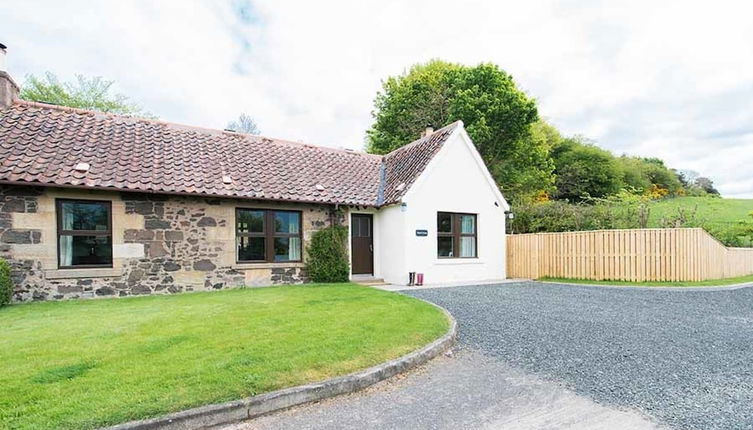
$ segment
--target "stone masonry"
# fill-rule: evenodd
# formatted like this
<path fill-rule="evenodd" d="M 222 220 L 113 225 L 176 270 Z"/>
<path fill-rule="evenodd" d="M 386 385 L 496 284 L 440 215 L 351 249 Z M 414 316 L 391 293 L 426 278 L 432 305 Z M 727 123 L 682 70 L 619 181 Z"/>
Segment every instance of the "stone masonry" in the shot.
<path fill-rule="evenodd" d="M 75 298 L 177 293 L 185 291 L 217 290 L 236 287 L 299 283 L 307 282 L 303 263 L 271 263 L 237 264 L 235 252 L 235 208 L 290 209 L 302 211 L 304 250 L 314 231 L 330 225 L 334 218 L 344 224 L 347 216 L 330 205 L 285 203 L 132 193 L 125 193 L 16 186 L 0 186 L 0 256 L 11 262 L 13 282 L 15 286 L 14 301 L 47 300 Z M 55 202 L 59 198 L 112 201 L 113 268 L 58 270 Z"/>

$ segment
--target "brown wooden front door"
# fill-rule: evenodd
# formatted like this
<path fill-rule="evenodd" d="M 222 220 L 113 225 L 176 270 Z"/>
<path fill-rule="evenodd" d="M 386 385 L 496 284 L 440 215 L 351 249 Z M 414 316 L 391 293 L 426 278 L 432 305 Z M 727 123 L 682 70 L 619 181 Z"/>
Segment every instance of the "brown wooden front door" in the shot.
<path fill-rule="evenodd" d="M 351 241 L 352 263 L 352 274 L 373 274 L 373 218 L 371 214 L 352 214 L 351 219 Z"/>

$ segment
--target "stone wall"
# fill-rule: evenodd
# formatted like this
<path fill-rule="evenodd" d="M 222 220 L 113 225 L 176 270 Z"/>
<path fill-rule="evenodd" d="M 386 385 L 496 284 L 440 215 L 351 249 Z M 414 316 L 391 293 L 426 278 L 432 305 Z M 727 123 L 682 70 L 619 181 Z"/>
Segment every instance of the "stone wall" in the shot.
<path fill-rule="evenodd" d="M 334 212 L 334 206 L 144 194 L 11 186 L 0 186 L 0 255 L 11 262 L 15 287 L 14 301 L 20 301 L 174 293 L 186 291 L 214 290 L 243 286 L 259 286 L 307 282 L 303 263 L 269 263 L 237 264 L 235 252 L 235 208 L 292 209 L 302 211 L 304 249 L 313 232 L 329 225 Z M 113 267 L 101 269 L 58 269 L 55 203 L 56 198 L 74 198 L 112 201 Z M 338 215 L 338 222 L 345 223 L 348 217 L 342 211 Z"/>

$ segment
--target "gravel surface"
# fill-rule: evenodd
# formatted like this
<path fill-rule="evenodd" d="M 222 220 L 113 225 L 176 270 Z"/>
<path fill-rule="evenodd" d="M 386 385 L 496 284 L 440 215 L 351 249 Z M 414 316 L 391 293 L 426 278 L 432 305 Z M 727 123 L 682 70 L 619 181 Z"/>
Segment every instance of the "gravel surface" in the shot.
<path fill-rule="evenodd" d="M 753 288 L 714 291 L 662 290 L 568 286 L 528 282 L 493 286 L 477 286 L 409 291 L 405 293 L 431 301 L 447 308 L 458 321 L 461 347 L 496 357 L 504 363 L 566 386 L 602 404 L 626 408 L 635 408 L 665 424 L 679 429 L 753 429 Z"/>

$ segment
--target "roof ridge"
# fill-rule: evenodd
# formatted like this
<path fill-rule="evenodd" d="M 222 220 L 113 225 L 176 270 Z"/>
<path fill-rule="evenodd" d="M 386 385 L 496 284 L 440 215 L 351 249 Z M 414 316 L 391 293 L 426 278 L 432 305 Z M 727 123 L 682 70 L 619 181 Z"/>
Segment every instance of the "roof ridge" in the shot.
<path fill-rule="evenodd" d="M 206 132 L 206 134 L 217 135 L 237 135 L 241 137 L 248 138 L 266 139 L 273 143 L 292 146 L 296 146 L 309 147 L 313 149 L 351 154 L 376 158 L 382 158 L 382 155 L 366 153 L 353 150 L 343 149 L 273 137 L 252 134 L 228 130 L 223 130 L 186 124 L 156 119 L 105 112 L 88 109 L 70 107 L 47 103 L 16 99 L 13 104 L 24 105 L 44 109 L 50 109 L 83 114 L 104 115 L 109 117 L 139 121 L 166 126 Z"/>
<path fill-rule="evenodd" d="M 419 138 L 388 153 L 383 156 L 386 157 L 390 156 L 399 152 L 401 152 L 426 141 L 426 139 L 430 138 L 436 134 L 449 130 L 449 129 L 463 124 L 462 120 L 457 120 L 439 129 L 434 131 L 430 134 Z"/>

